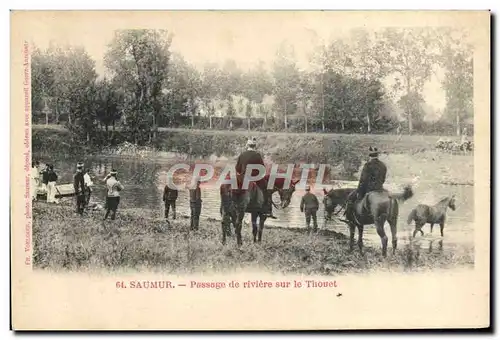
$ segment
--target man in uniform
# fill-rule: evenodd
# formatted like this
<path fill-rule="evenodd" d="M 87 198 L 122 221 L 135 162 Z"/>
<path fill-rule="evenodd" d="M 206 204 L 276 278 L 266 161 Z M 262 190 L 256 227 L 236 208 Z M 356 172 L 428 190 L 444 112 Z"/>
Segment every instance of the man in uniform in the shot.
<path fill-rule="evenodd" d="M 306 225 L 308 231 L 310 227 L 311 217 L 313 221 L 313 231 L 317 231 L 318 227 L 317 220 L 317 212 L 319 208 L 319 202 L 316 195 L 310 192 L 310 187 L 308 184 L 306 187 L 306 194 L 302 198 L 301 202 L 300 207 L 301 212 L 305 213 Z"/>
<path fill-rule="evenodd" d="M 384 190 L 383 185 L 386 179 L 387 169 L 386 165 L 378 159 L 379 151 L 375 148 L 369 147 L 369 161 L 364 166 L 361 172 L 360 178 L 357 190 L 355 190 L 348 196 L 345 214 L 349 219 L 354 210 L 354 205 L 356 201 L 361 201 L 368 192 L 379 190 Z"/>
<path fill-rule="evenodd" d="M 76 212 L 81 215 L 83 215 L 84 210 L 86 201 L 85 198 L 85 184 L 83 170 L 83 164 L 79 162 L 77 165 L 77 169 L 75 174 L 74 177 L 74 189 L 76 197 Z"/>
<path fill-rule="evenodd" d="M 202 202 L 200 184 L 200 178 L 195 176 L 194 180 L 194 187 L 189 189 L 190 203 L 191 216 L 190 221 L 190 226 L 191 230 L 199 230 L 199 220 L 202 208 Z"/>
<path fill-rule="evenodd" d="M 244 178 L 245 172 L 248 165 L 252 164 L 265 166 L 263 159 L 260 153 L 256 151 L 256 139 L 254 138 L 247 141 L 247 150 L 242 153 L 238 158 L 236 166 L 236 171 L 238 175 Z M 264 196 L 264 205 L 263 205 L 265 217 L 276 219 L 272 212 L 272 201 L 271 192 L 267 188 L 268 181 L 266 177 L 264 178 L 256 182 L 256 183 L 262 191 Z M 254 169 L 252 172 L 252 176 L 258 175 L 258 170 Z"/>
<path fill-rule="evenodd" d="M 172 217 L 175 221 L 176 217 L 176 201 L 178 197 L 178 190 L 169 186 L 170 183 L 172 179 L 169 174 L 169 179 L 168 177 L 167 183 L 164 188 L 163 196 L 163 200 L 165 208 L 165 219 L 168 219 L 170 208 L 172 208 Z"/>

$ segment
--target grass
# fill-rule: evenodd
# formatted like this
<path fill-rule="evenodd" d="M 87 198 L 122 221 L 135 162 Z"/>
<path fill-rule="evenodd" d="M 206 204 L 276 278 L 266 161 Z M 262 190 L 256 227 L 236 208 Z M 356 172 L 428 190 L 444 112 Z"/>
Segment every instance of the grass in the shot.
<path fill-rule="evenodd" d="M 71 205 L 51 205 L 37 201 L 33 209 L 34 267 L 42 269 L 79 271 L 84 270 L 157 270 L 166 273 L 221 273 L 234 270 L 257 269 L 275 273 L 290 273 L 312 275 L 325 275 L 349 272 L 364 272 L 376 270 L 405 271 L 417 271 L 460 266 L 473 267 L 474 261 L 473 249 L 463 252 L 422 251 L 400 244 L 397 253 L 393 256 L 390 249 L 387 259 L 382 258 L 380 246 L 365 245 L 364 257 L 356 250 L 352 253 L 348 251 L 348 240 L 345 235 L 322 229 L 318 234 L 309 235 L 304 229 L 265 228 L 262 244 L 252 244 L 250 226 L 245 226 L 243 232 L 244 245 L 238 249 L 233 236 L 225 247 L 221 243 L 221 227 L 218 221 L 202 219 L 199 232 L 189 232 L 189 219 L 183 218 L 173 221 L 169 229 L 159 213 L 139 209 L 118 211 L 117 221 L 102 221 L 103 212 L 93 212 L 83 217 L 78 216 Z"/>

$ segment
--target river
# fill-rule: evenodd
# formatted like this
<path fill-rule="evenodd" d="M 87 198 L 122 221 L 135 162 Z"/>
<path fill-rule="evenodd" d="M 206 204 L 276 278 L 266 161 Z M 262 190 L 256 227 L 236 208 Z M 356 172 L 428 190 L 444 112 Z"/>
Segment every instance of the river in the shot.
<path fill-rule="evenodd" d="M 121 208 L 138 208 L 149 209 L 154 215 L 163 214 L 162 192 L 165 185 L 167 172 L 174 161 L 166 159 L 152 161 L 148 160 L 127 159 L 118 157 L 95 157 L 85 159 L 85 167 L 89 167 L 95 184 L 93 198 L 102 203 L 105 197 L 105 188 L 102 180 L 113 167 L 117 169 L 119 179 L 126 188 L 122 193 Z M 456 211 L 448 210 L 448 218 L 445 228 L 445 240 L 447 249 L 455 249 L 459 246 L 474 247 L 474 186 L 458 185 L 453 186 L 432 182 L 419 181 L 415 187 L 415 197 L 400 206 L 400 215 L 398 225 L 398 236 L 402 244 L 407 242 L 409 234 L 413 229 L 406 224 L 406 218 L 413 207 L 420 203 L 429 204 L 434 204 L 440 199 L 453 193 L 456 195 Z M 305 228 L 305 219 L 299 208 L 303 191 L 297 190 L 294 194 L 290 206 L 283 210 L 275 210 L 276 220 L 268 220 L 265 225 L 273 225 L 282 227 Z M 202 183 L 202 196 L 203 202 L 202 217 L 220 219 L 219 208 L 220 200 L 218 187 L 213 183 Z M 76 161 L 65 159 L 52 161 L 59 176 L 58 184 L 71 183 L 75 169 Z M 180 190 L 177 202 L 177 210 L 179 215 L 189 215 L 188 190 Z M 365 239 L 369 242 L 374 242 L 379 245 L 380 240 L 373 226 L 365 227 Z M 433 241 L 439 238 L 439 225 L 435 226 L 433 234 L 429 235 L 430 229 L 428 225 L 423 228 L 426 235 L 421 241 Z M 326 224 L 326 228 L 348 234 L 346 226 L 341 222 L 330 221 Z M 318 223 L 320 228 L 324 228 L 323 211 L 322 203 L 318 215 Z M 321 203 L 323 196 L 322 189 L 312 188 Z M 343 185 L 356 185 L 356 183 L 343 182 Z M 386 232 L 390 238 L 390 230 L 386 225 Z M 334 182 L 329 184 L 333 187 L 340 185 Z M 246 218 L 249 222 L 249 214 Z"/>

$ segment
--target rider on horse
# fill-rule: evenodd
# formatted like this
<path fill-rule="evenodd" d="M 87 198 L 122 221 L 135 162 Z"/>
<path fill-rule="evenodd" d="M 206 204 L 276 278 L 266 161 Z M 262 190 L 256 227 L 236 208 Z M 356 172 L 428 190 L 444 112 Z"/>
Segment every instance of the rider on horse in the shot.
<path fill-rule="evenodd" d="M 347 201 L 345 214 L 349 220 L 354 210 L 354 205 L 357 201 L 361 201 L 367 193 L 373 191 L 384 190 L 383 185 L 386 179 L 387 169 L 386 165 L 378 159 L 379 151 L 375 148 L 369 147 L 369 161 L 364 166 L 362 170 L 357 190 L 355 190 L 348 196 Z"/>
<path fill-rule="evenodd" d="M 252 164 L 265 166 L 263 159 L 260 153 L 256 151 L 256 139 L 254 138 L 247 141 L 247 150 L 242 153 L 238 158 L 236 166 L 236 171 L 241 178 L 244 178 L 245 172 L 248 165 Z M 267 176 L 256 182 L 257 186 L 262 190 L 264 197 L 264 213 L 268 218 L 272 218 L 276 219 L 272 212 L 272 202 L 271 191 L 267 189 L 268 180 Z M 252 176 L 258 175 L 258 170 L 252 170 Z"/>

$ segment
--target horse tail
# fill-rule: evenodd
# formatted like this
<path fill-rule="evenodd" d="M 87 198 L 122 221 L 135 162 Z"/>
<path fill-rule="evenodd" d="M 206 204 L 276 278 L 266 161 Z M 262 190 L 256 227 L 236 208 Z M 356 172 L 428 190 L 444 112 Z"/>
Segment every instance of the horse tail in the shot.
<path fill-rule="evenodd" d="M 414 195 L 412 187 L 410 185 L 406 185 L 408 186 L 405 186 L 402 193 L 394 194 L 389 194 L 390 197 L 393 198 L 397 200 L 405 201 L 409 199 Z"/>
<path fill-rule="evenodd" d="M 415 218 L 416 211 L 414 208 L 410 213 L 408 217 L 407 222 L 408 225 L 412 223 L 412 222 Z"/>

